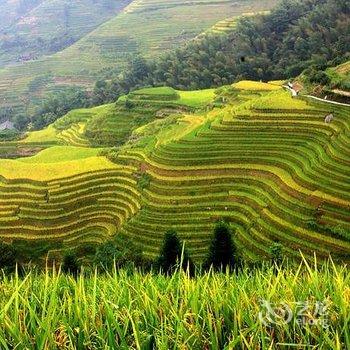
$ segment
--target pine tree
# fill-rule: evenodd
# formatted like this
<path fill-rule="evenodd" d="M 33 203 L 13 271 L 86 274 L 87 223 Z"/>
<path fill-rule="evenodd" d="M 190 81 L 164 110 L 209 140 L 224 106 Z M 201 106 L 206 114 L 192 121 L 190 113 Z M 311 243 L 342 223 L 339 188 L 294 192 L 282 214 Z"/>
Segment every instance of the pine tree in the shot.
<path fill-rule="evenodd" d="M 160 251 L 160 255 L 157 261 L 157 266 L 165 273 L 170 274 L 177 268 L 178 264 L 182 262 L 182 268 L 186 269 L 189 268 L 192 275 L 194 266 L 186 250 L 187 249 L 183 249 L 183 245 L 180 240 L 178 236 L 176 231 L 171 230 L 165 233 L 163 244 Z"/>
<path fill-rule="evenodd" d="M 232 237 L 232 232 L 229 225 L 223 221 L 219 221 L 216 225 L 214 230 L 214 234 L 210 245 L 208 257 L 204 266 L 208 267 L 213 266 L 214 269 L 219 270 L 228 268 L 232 269 L 235 265 L 237 252 L 235 244 Z"/>
<path fill-rule="evenodd" d="M 62 271 L 67 274 L 70 274 L 76 277 L 78 274 L 80 267 L 78 260 L 75 254 L 71 252 L 68 252 L 64 257 L 62 267 Z"/>
<path fill-rule="evenodd" d="M 282 264 L 283 260 L 283 248 L 282 244 L 278 242 L 274 242 L 270 247 L 270 253 L 272 262 L 275 266 L 279 266 Z"/>

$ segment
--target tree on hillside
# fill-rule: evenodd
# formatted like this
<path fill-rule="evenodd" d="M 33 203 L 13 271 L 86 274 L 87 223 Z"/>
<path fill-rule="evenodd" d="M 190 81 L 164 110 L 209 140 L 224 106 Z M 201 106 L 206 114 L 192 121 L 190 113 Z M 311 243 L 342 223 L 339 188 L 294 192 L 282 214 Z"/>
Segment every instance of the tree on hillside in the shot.
<path fill-rule="evenodd" d="M 62 265 L 62 271 L 66 274 L 70 274 L 74 276 L 75 277 L 77 276 L 80 269 L 80 265 L 77 258 L 76 254 L 73 253 L 73 252 L 69 252 L 65 254 Z"/>
<path fill-rule="evenodd" d="M 15 268 L 16 264 L 16 252 L 14 248 L 10 245 L 2 243 L 0 243 L 0 269 L 12 270 Z"/>
<path fill-rule="evenodd" d="M 12 118 L 14 114 L 14 110 L 10 107 L 0 107 L 0 122 L 6 120 L 10 119 Z"/>
<path fill-rule="evenodd" d="M 17 130 L 22 131 L 24 131 L 27 127 L 29 123 L 30 120 L 24 115 L 23 114 L 19 114 L 15 116 L 13 120 L 14 126 Z"/>
<path fill-rule="evenodd" d="M 165 233 L 164 238 L 163 244 L 161 248 L 159 257 L 156 264 L 164 273 L 171 274 L 181 262 L 182 264 L 182 268 L 185 269 L 189 268 L 191 274 L 193 273 L 194 267 L 193 263 L 189 256 L 187 251 L 184 246 L 181 242 L 178 236 L 176 231 L 172 230 Z"/>
<path fill-rule="evenodd" d="M 207 259 L 205 265 L 207 268 L 212 266 L 215 270 L 224 270 L 228 268 L 232 269 L 236 265 L 237 261 L 237 250 L 232 236 L 232 232 L 229 224 L 223 221 L 219 221 L 216 225 L 214 231 L 213 237 L 210 245 Z"/>
<path fill-rule="evenodd" d="M 77 87 L 71 87 L 58 93 L 49 94 L 46 98 L 42 100 L 41 104 L 37 108 L 35 112 L 31 117 L 33 125 L 35 129 L 40 129 L 50 124 L 67 113 L 73 109 L 88 107 L 91 105 L 91 100 L 89 96 L 88 92 L 81 88 Z"/>
<path fill-rule="evenodd" d="M 95 84 L 93 91 L 93 103 L 96 104 L 102 104 L 107 101 L 109 100 L 108 91 L 109 86 L 105 80 L 98 80 Z"/>
<path fill-rule="evenodd" d="M 308 76 L 309 81 L 312 83 L 325 85 L 329 84 L 331 80 L 329 76 L 323 70 L 319 69 L 316 68 L 318 67 L 312 66 L 311 67 L 305 70 L 304 74 Z"/>
<path fill-rule="evenodd" d="M 270 247 L 269 251 L 271 256 L 271 259 L 272 263 L 276 266 L 280 266 L 282 264 L 283 260 L 283 246 L 282 244 L 278 242 L 274 242 Z"/>
<path fill-rule="evenodd" d="M 98 246 L 94 259 L 94 263 L 98 268 L 102 268 L 104 270 L 109 270 L 115 267 L 119 268 L 132 264 L 137 267 L 144 267 L 145 261 L 142 252 L 139 247 L 135 246 L 130 240 L 125 237 L 118 235 L 112 240 L 106 242 Z"/>

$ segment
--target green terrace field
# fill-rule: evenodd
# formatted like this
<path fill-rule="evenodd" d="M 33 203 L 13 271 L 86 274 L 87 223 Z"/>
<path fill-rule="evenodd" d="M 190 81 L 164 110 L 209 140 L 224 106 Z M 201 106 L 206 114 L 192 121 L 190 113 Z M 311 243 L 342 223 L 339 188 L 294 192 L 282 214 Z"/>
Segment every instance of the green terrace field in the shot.
<path fill-rule="evenodd" d="M 58 91 L 73 85 L 91 88 L 103 68 L 112 67 L 118 70 L 122 70 L 126 63 L 136 54 L 140 54 L 146 57 L 151 57 L 159 55 L 165 51 L 175 48 L 200 34 L 221 20 L 239 16 L 243 13 L 261 11 L 270 9 L 276 2 L 275 0 L 242 0 L 238 1 L 226 0 L 175 1 L 161 0 L 134 0 L 125 10 L 104 23 L 77 42 L 63 50 L 54 54 L 0 69 L 0 107 L 13 106 L 19 109 L 38 101 L 45 95 L 53 91 Z"/>
<path fill-rule="evenodd" d="M 226 34 L 232 32 L 236 27 L 238 17 L 234 17 L 230 18 L 226 18 L 216 23 L 209 29 L 204 33 L 200 34 L 202 35 L 211 34 Z M 253 16 L 259 13 L 260 14 L 267 14 L 270 12 L 268 11 L 262 11 L 258 12 L 243 13 L 240 17 L 245 16 L 243 17 Z"/>
<path fill-rule="evenodd" d="M 280 82 L 262 83 L 245 81 L 215 90 L 183 92 L 168 88 L 141 89 L 123 97 L 115 104 L 71 112 L 44 130 L 31 133 L 19 143 L 0 143 L 0 153 L 9 147 L 45 149 L 31 157 L 0 160 L 0 237 L 7 242 L 26 241 L 49 243 L 52 251 L 98 243 L 118 233 L 123 233 L 140 245 L 147 257 L 153 258 L 157 255 L 165 232 L 173 227 L 186 242 L 191 255 L 198 261 L 204 259 L 215 222 L 221 217 L 229 221 L 236 234 L 237 245 L 245 258 L 254 261 L 269 256 L 269 248 L 274 241 L 282 242 L 288 256 L 298 257 L 300 249 L 308 260 L 316 252 L 319 258 L 326 258 L 331 253 L 334 258 L 348 261 L 350 257 L 350 185 L 349 181 L 350 161 L 350 132 L 349 109 L 292 97 L 279 86 Z M 324 123 L 324 117 L 331 112 L 336 116 L 331 123 Z"/>
<path fill-rule="evenodd" d="M 20 149 L 31 147 L 47 147 L 53 145 L 66 145 L 82 147 L 93 146 L 97 147 L 102 146 L 120 146 L 128 139 L 131 134 L 132 130 L 153 120 L 156 116 L 163 117 L 173 113 L 182 113 L 185 111 L 192 111 L 198 108 L 203 108 L 215 98 L 214 89 L 201 90 L 197 91 L 179 91 L 166 87 L 158 88 L 142 89 L 131 93 L 127 96 L 122 96 L 116 104 L 105 105 L 87 109 L 73 110 L 53 124 L 42 130 L 31 132 L 22 140 L 18 143 L 15 143 L 16 147 Z M 0 150 L 10 146 L 7 142 Z"/>

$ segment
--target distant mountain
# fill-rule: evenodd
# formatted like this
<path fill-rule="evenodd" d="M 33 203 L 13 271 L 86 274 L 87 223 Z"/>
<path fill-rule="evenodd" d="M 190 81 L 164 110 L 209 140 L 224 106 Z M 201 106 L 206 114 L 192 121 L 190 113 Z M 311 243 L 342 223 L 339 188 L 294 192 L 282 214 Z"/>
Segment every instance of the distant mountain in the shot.
<path fill-rule="evenodd" d="M 69 46 L 94 29 L 99 25 L 112 17 L 128 4 L 132 0 L 83 0 L 79 1 L 59 0 L 23 0 L 15 2 L 5 2 L 0 7 L 10 20 L 1 25 L 0 66 L 12 63 L 37 59 L 43 55 L 55 53 Z"/>
<path fill-rule="evenodd" d="M 44 0 L 0 0 L 0 31 L 4 30 L 9 26 L 14 23 L 29 12 L 36 6 L 44 2 Z"/>

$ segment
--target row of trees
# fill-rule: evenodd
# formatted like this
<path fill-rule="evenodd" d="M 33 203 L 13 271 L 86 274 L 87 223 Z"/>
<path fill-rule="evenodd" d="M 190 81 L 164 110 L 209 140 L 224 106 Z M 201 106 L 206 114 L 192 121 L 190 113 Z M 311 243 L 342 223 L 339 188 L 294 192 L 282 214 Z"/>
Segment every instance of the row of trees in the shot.
<path fill-rule="evenodd" d="M 205 269 L 212 267 L 216 270 L 226 270 L 227 268 L 232 269 L 239 265 L 239 259 L 236 247 L 234 243 L 229 225 L 223 221 L 220 221 L 215 227 L 207 258 L 204 263 Z M 192 274 L 194 268 L 194 264 L 184 245 L 180 240 L 176 232 L 174 231 L 170 231 L 165 234 L 163 246 L 162 247 L 156 265 L 160 270 L 168 274 L 172 273 L 181 264 L 183 268 L 188 268 Z"/>
<path fill-rule="evenodd" d="M 74 109 L 91 107 L 93 105 L 91 95 L 85 89 L 77 87 L 71 87 L 61 91 L 50 94 L 37 105 L 31 113 L 25 114 L 21 113 L 17 114 L 9 112 L 9 119 L 12 119 L 17 130 L 22 131 L 29 129 L 34 129 L 36 130 L 41 129 L 52 123 L 69 112 L 69 111 Z"/>
<path fill-rule="evenodd" d="M 185 243 L 181 241 L 176 231 L 170 230 L 165 233 L 158 257 L 154 262 L 143 258 L 142 251 L 126 238 L 118 236 L 114 241 L 107 242 L 99 246 L 93 260 L 94 266 L 103 271 L 108 271 L 116 268 L 135 267 L 143 270 L 161 272 L 165 274 L 170 275 L 180 268 L 188 272 L 191 276 L 195 274 L 196 266 L 186 248 Z M 234 240 L 234 235 L 229 224 L 222 220 L 216 224 L 206 258 L 200 267 L 206 271 L 212 268 L 215 271 L 236 271 L 241 268 L 244 263 L 242 258 L 239 253 Z M 73 253 L 68 253 L 64 258 L 62 268 L 63 272 L 77 275 L 80 269 L 79 259 Z M 281 266 L 283 259 L 283 247 L 280 243 L 276 242 L 271 245 L 270 249 L 271 263 L 275 266 Z"/>
<path fill-rule="evenodd" d="M 180 268 L 188 270 L 191 275 L 195 274 L 196 267 L 187 250 L 185 244 L 180 239 L 176 231 L 171 230 L 165 233 L 162 246 L 161 246 L 158 258 L 154 261 L 145 259 L 140 248 L 125 237 L 118 235 L 112 240 L 98 246 L 92 258 L 92 266 L 102 271 L 109 271 L 115 269 L 131 267 L 146 270 L 160 271 L 168 275 Z M 229 224 L 221 220 L 216 224 L 206 258 L 202 265 L 205 271 L 212 268 L 216 271 L 224 271 L 228 269 L 234 271 L 241 267 L 243 263 L 242 259 L 237 249 L 234 239 L 234 235 Z M 14 245 L 0 243 L 0 269 L 5 269 L 12 272 L 23 257 L 23 250 L 19 251 Z M 81 269 L 81 265 L 78 252 L 69 251 L 63 256 L 62 271 L 68 274 L 77 275 Z M 282 244 L 276 243 L 271 246 L 270 251 L 272 262 L 279 265 L 282 263 L 283 257 Z M 87 250 L 85 249 L 83 253 L 85 258 Z"/>
<path fill-rule="evenodd" d="M 243 262 L 242 258 L 239 253 L 235 243 L 233 234 L 229 224 L 224 221 L 220 221 L 216 224 L 209 248 L 207 256 L 202 266 L 205 270 L 212 269 L 216 271 L 234 271 L 238 269 L 242 266 Z M 158 258 L 155 265 L 157 269 L 167 274 L 171 274 L 178 268 L 188 269 L 191 274 L 195 271 L 195 266 L 186 248 L 175 231 L 171 230 L 165 234 L 163 244 Z M 281 265 L 283 261 L 283 248 L 280 243 L 276 242 L 270 248 L 271 261 L 275 265 Z"/>

